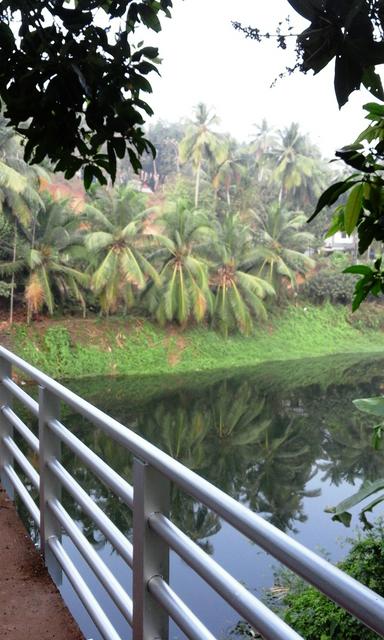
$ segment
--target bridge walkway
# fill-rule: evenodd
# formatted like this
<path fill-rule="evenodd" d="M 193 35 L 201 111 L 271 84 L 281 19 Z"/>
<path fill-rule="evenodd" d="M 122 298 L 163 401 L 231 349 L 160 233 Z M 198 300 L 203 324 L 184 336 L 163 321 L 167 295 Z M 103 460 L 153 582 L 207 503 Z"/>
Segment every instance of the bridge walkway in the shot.
<path fill-rule="evenodd" d="M 13 502 L 7 498 L 5 491 L 0 486 L 0 639 L 5 640 L 83 640 L 83 636 L 66 607 L 57 588 L 52 581 L 44 565 L 41 557 L 28 535 L 15 509 Z"/>

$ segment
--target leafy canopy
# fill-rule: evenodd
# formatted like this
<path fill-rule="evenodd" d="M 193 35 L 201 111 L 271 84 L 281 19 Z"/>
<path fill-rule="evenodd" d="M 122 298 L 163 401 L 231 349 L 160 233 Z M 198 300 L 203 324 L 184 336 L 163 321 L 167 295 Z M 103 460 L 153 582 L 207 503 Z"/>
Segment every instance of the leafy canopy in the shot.
<path fill-rule="evenodd" d="M 135 48 L 132 42 L 136 28 L 142 25 L 155 32 L 161 31 L 160 15 L 170 16 L 171 0 L 145 0 L 138 2 L 123 0 L 102 3 L 97 0 L 80 0 L 70 5 L 64 0 L 23 0 L 11 2 L 2 2 L 0 6 L 0 98 L 10 125 L 23 135 L 25 140 L 25 159 L 36 164 L 47 158 L 52 162 L 56 171 L 63 171 L 68 179 L 82 168 L 86 187 L 95 179 L 105 183 L 107 173 L 114 180 L 116 172 L 116 158 L 123 158 L 127 151 L 134 169 L 141 168 L 139 157 L 143 152 L 153 150 L 142 129 L 143 112 L 151 116 L 152 110 L 143 98 L 143 93 L 151 93 L 151 86 L 146 76 L 157 69 L 155 63 L 158 53 L 157 48 L 141 45 Z"/>
<path fill-rule="evenodd" d="M 348 101 L 349 95 L 363 84 L 377 99 L 384 99 L 383 87 L 379 76 L 375 71 L 375 66 L 384 63 L 384 14 L 381 0 L 360 0 L 356 2 L 345 0 L 287 0 L 293 9 L 310 23 L 299 35 L 293 33 L 293 28 L 288 18 L 286 32 L 281 21 L 278 25 L 275 34 L 263 33 L 258 27 L 244 27 L 238 22 L 233 23 L 235 28 L 244 32 L 246 36 L 259 42 L 263 39 L 276 37 L 278 46 L 287 49 L 287 36 L 295 37 L 297 59 L 293 68 L 286 68 L 289 73 L 297 69 L 305 73 L 311 70 L 316 74 L 326 67 L 331 61 L 335 61 L 334 83 L 337 100 L 340 107 Z"/>

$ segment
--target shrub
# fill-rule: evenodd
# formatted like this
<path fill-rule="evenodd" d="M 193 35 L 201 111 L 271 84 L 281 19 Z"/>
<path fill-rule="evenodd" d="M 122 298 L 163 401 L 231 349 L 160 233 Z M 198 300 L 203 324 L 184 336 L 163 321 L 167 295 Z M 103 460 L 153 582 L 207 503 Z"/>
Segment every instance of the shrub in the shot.
<path fill-rule="evenodd" d="M 349 614 L 312 587 L 307 587 L 301 590 L 289 591 L 283 602 L 287 607 L 284 614 L 285 621 L 307 640 L 375 640 L 381 636 L 371 631 Z M 366 537 L 355 540 L 345 560 L 337 565 L 344 571 L 380 595 L 384 597 L 384 532 L 381 526 L 376 526 Z"/>
<path fill-rule="evenodd" d="M 322 269 L 305 282 L 301 288 L 301 294 L 310 301 L 316 304 L 320 304 L 328 300 L 333 303 L 348 304 L 351 302 L 356 282 L 356 278 L 349 274 L 344 274 L 332 269 Z"/>
<path fill-rule="evenodd" d="M 363 305 L 355 312 L 348 315 L 348 322 L 354 327 L 362 331 L 371 330 L 384 330 L 384 309 L 383 305 L 372 303 Z"/>

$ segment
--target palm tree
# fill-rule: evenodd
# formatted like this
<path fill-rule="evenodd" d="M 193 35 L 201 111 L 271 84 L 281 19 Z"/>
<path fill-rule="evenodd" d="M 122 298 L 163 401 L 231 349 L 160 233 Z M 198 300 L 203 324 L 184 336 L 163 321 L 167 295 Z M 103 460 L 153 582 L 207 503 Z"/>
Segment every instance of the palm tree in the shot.
<path fill-rule="evenodd" d="M 251 233 L 249 228 L 241 222 L 239 215 L 228 214 L 218 228 L 218 234 L 212 248 L 215 264 L 211 273 L 211 284 L 215 294 L 215 299 L 213 311 L 213 324 L 218 326 L 226 336 L 228 331 L 238 328 L 243 334 L 249 334 L 252 330 L 254 318 L 266 318 L 266 311 L 263 300 L 267 295 L 274 295 L 274 288 L 263 278 L 248 272 L 255 263 L 256 256 Z"/>
<path fill-rule="evenodd" d="M 161 286 L 151 286 L 148 291 L 149 308 L 161 324 L 176 320 L 180 325 L 184 325 L 193 317 L 197 322 L 201 322 L 212 307 L 212 297 L 209 289 L 207 263 L 201 256 L 201 251 L 207 244 L 208 237 L 212 233 L 206 215 L 201 211 L 192 209 L 185 200 L 179 200 L 162 216 L 163 233 L 154 234 L 153 239 L 159 248 L 151 257 L 160 267 Z"/>
<path fill-rule="evenodd" d="M 29 275 L 25 291 L 25 297 L 27 304 L 28 323 L 33 313 L 37 313 L 44 305 L 48 310 L 49 314 L 53 314 L 56 295 L 63 302 L 71 296 L 81 304 L 84 316 L 86 309 L 82 289 L 88 285 L 89 279 L 86 274 L 73 266 L 75 259 L 85 255 L 82 232 L 79 228 L 79 218 L 68 205 L 66 200 L 54 201 L 47 193 L 44 197 L 45 205 L 45 210 L 40 212 L 36 219 L 29 241 L 30 245 L 23 245 L 24 260 L 29 271 Z"/>
<path fill-rule="evenodd" d="M 10 289 L 10 305 L 9 320 L 11 325 L 13 321 L 14 297 L 16 283 L 15 276 L 17 269 L 17 247 L 20 229 L 26 229 L 31 225 L 33 216 L 37 214 L 44 206 L 38 191 L 39 182 L 37 177 L 42 174 L 46 175 L 44 171 L 39 168 L 31 168 L 22 158 L 22 151 L 20 140 L 8 126 L 5 118 L 0 115 L 0 205 L 1 211 L 13 227 L 12 256 L 13 266 L 4 269 L 2 273 L 7 273 L 11 276 Z"/>
<path fill-rule="evenodd" d="M 276 145 L 276 135 L 275 130 L 271 129 L 265 117 L 259 125 L 253 125 L 256 130 L 252 137 L 250 144 L 256 166 L 258 170 L 257 175 L 258 180 L 260 183 L 263 179 L 267 160 L 268 160 L 272 149 L 274 149 Z"/>
<path fill-rule="evenodd" d="M 276 165 L 273 174 L 273 178 L 280 185 L 279 198 L 279 204 L 281 205 L 283 198 L 290 194 L 294 198 L 301 198 L 300 204 L 309 198 L 319 194 L 321 178 L 321 173 L 319 170 L 319 158 L 314 157 L 312 148 L 305 135 L 301 134 L 297 123 L 292 123 L 289 127 L 279 132 L 280 136 L 280 142 L 271 152 L 271 156 L 275 161 Z M 297 200 L 296 203 L 300 206 Z"/>
<path fill-rule="evenodd" d="M 268 209 L 267 213 L 263 216 L 254 212 L 253 218 L 257 226 L 255 234 L 259 243 L 255 253 L 257 259 L 259 276 L 264 277 L 277 289 L 281 277 L 288 278 L 293 288 L 296 284 L 296 273 L 304 274 L 315 266 L 314 260 L 304 253 L 311 245 L 315 237 L 309 232 L 301 231 L 306 221 L 306 216 L 297 212 L 281 210 L 278 206 L 273 206 Z"/>
<path fill-rule="evenodd" d="M 79 217 L 71 210 L 66 201 L 53 201 L 48 194 L 43 194 L 44 208 L 35 216 L 31 228 L 21 228 L 17 250 L 17 254 L 12 256 L 12 260 L 0 262 L 0 269 L 1 273 L 26 274 L 27 278 L 24 295 L 27 303 L 27 317 L 28 323 L 33 314 L 38 312 L 45 306 L 52 316 L 55 306 L 55 300 L 57 296 L 63 301 L 72 295 L 82 306 L 85 315 L 85 304 L 81 289 L 88 284 L 88 276 L 73 266 L 74 258 L 84 253 L 82 233 L 79 229 Z"/>
<path fill-rule="evenodd" d="M 223 150 L 223 145 L 219 135 L 212 130 L 212 127 L 218 124 L 218 117 L 210 111 L 204 103 L 199 103 L 195 108 L 195 120 L 190 123 L 187 129 L 186 134 L 180 144 L 180 162 L 191 161 L 196 175 L 195 182 L 195 196 L 194 203 L 196 208 L 198 207 L 202 164 L 204 159 L 208 159 L 210 162 L 219 160 Z"/>
<path fill-rule="evenodd" d="M 212 180 L 212 184 L 216 194 L 222 183 L 224 187 L 228 208 L 231 208 L 231 190 L 236 184 L 238 187 L 245 170 L 245 166 L 238 154 L 236 152 L 235 144 L 229 140 L 222 152 L 222 159 L 220 163 L 215 166 Z"/>
<path fill-rule="evenodd" d="M 84 213 L 91 227 L 86 237 L 85 243 L 88 250 L 93 257 L 93 264 L 94 270 L 91 282 L 92 289 L 99 298 L 102 311 L 108 313 L 116 309 L 119 300 L 123 299 L 127 308 L 133 304 L 135 291 L 144 289 L 148 279 L 158 282 L 158 275 L 155 269 L 144 255 L 144 248 L 149 239 L 145 234 L 146 219 L 151 210 L 145 208 L 143 195 L 125 186 L 115 191 L 108 192 L 104 190 L 99 192 L 93 204 L 86 206 Z"/>

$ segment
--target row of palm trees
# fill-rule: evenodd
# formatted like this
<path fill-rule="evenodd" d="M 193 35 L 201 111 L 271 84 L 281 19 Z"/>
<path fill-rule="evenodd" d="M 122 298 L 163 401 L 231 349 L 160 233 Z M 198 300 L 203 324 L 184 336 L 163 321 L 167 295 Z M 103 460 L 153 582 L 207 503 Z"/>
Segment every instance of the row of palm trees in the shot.
<path fill-rule="evenodd" d="M 282 210 L 276 203 L 264 216 L 249 210 L 246 217 L 229 212 L 223 216 L 195 207 L 185 199 L 170 200 L 161 206 L 149 206 L 149 197 L 127 186 L 116 189 L 96 190 L 80 214 L 73 211 L 66 201 L 55 201 L 46 194 L 41 195 L 42 207 L 26 221 L 17 218 L 16 231 L 17 243 L 8 246 L 8 254 L 0 262 L 0 272 L 14 280 L 26 303 L 28 320 L 44 308 L 52 315 L 57 303 L 77 302 L 86 313 L 87 304 L 105 314 L 135 309 L 149 314 L 161 324 L 174 321 L 184 327 L 189 323 L 209 322 L 224 333 L 235 330 L 250 334 L 255 321 L 266 317 L 268 302 L 276 298 L 288 286 L 295 287 L 297 273 L 304 273 L 313 267 L 313 261 L 304 252 L 311 245 L 312 235 L 301 230 L 306 218 L 301 214 Z"/>
<path fill-rule="evenodd" d="M 282 130 L 272 129 L 265 119 L 255 129 L 246 143 L 240 143 L 218 129 L 219 120 L 216 114 L 202 102 L 195 106 L 193 118 L 186 122 L 172 123 L 158 123 L 151 128 L 149 133 L 157 150 L 157 158 L 145 163 L 144 179 L 148 179 L 155 190 L 177 175 L 194 177 L 194 207 L 205 205 L 206 190 L 214 193 L 215 205 L 219 195 L 228 209 L 242 209 L 242 204 L 255 203 L 255 197 L 265 199 L 270 197 L 291 208 L 309 212 L 329 180 L 329 170 L 319 151 L 301 131 L 298 124 L 294 123 Z"/>
<path fill-rule="evenodd" d="M 165 136 L 162 126 L 153 134 L 158 156 L 149 165 L 155 176 L 160 169 L 166 178 L 159 193 L 148 195 L 127 186 L 127 179 L 115 189 L 91 189 L 81 215 L 73 211 L 67 202 L 54 200 L 41 190 L 40 179 L 50 180 L 47 171 L 40 167 L 31 168 L 24 163 L 19 139 L 11 134 L 4 119 L 0 119 L 0 199 L 2 211 L 0 229 L 0 296 L 9 295 L 10 319 L 12 323 L 15 293 L 26 302 L 28 321 L 43 308 L 51 314 L 57 305 L 79 304 L 85 315 L 87 307 L 108 314 L 135 308 L 152 316 L 160 323 L 177 322 L 183 326 L 190 322 L 210 322 L 225 333 L 236 329 L 249 334 L 256 319 L 265 318 L 268 306 L 288 288 L 295 288 L 298 274 L 304 274 L 314 266 L 306 251 L 314 242 L 313 235 L 302 230 L 306 216 L 297 212 L 295 205 L 313 201 L 323 176 L 320 156 L 295 124 L 280 132 L 274 132 L 264 120 L 246 146 L 217 131 L 218 118 L 202 103 L 196 106 L 194 120 L 173 125 L 174 137 Z"/>

